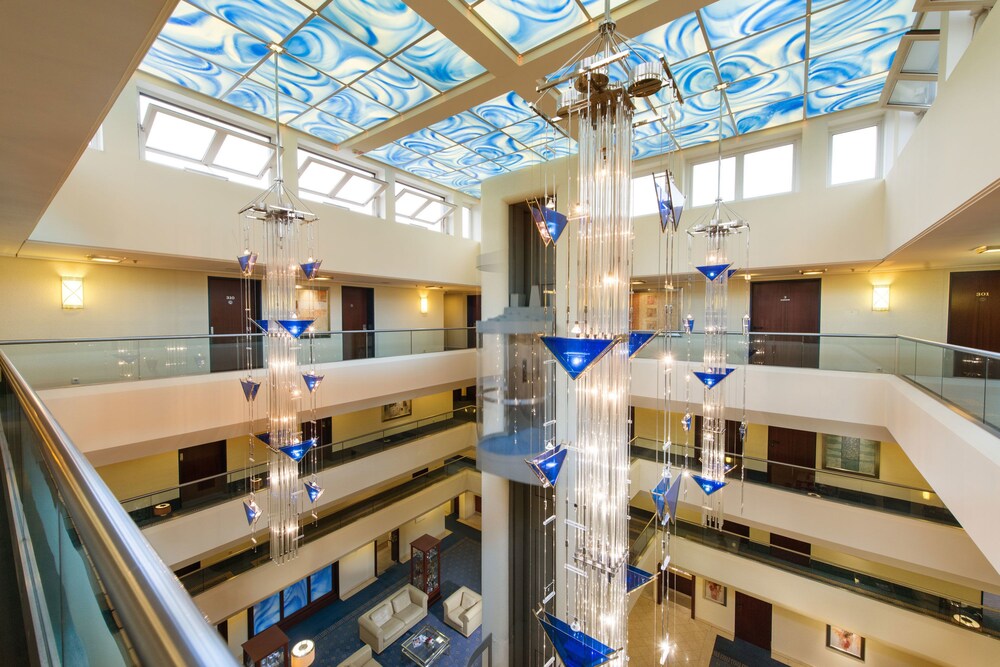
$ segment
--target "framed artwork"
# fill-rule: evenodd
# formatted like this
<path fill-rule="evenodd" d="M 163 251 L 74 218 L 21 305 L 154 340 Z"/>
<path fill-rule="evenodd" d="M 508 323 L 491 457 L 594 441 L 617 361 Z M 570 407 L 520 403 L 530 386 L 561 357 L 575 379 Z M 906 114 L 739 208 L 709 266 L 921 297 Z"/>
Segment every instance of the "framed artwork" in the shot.
<path fill-rule="evenodd" d="M 727 589 L 725 585 L 706 579 L 704 579 L 703 590 L 703 598 L 724 606 L 727 604 Z"/>
<path fill-rule="evenodd" d="M 855 658 L 861 661 L 865 661 L 865 638 L 850 631 L 835 626 L 827 625 L 827 647 Z"/>
<path fill-rule="evenodd" d="M 879 474 L 880 445 L 878 441 L 866 439 L 824 434 L 823 439 L 823 469 L 842 471 L 877 478 Z"/>
<path fill-rule="evenodd" d="M 412 415 L 412 401 L 408 399 L 388 404 L 382 406 L 382 421 L 388 421 Z"/>

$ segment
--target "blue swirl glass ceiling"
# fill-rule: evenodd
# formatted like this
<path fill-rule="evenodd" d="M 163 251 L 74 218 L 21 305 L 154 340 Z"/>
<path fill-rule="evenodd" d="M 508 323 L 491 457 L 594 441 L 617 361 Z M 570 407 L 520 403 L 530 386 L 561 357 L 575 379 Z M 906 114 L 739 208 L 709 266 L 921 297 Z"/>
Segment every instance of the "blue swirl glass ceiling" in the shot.
<path fill-rule="evenodd" d="M 483 65 L 452 40 L 462 41 L 454 25 L 436 25 L 400 0 L 181 0 L 140 66 L 140 70 L 266 118 L 274 117 L 274 82 L 269 43 L 281 44 L 281 122 L 337 144 L 359 137 L 402 114 L 423 113 L 429 126 L 368 152 L 366 156 L 478 197 L 481 180 L 577 152 L 575 142 L 532 112 L 526 99 L 513 92 L 490 99 L 474 88 L 490 78 Z M 719 0 L 659 26 L 646 26 L 633 39 L 644 58 L 664 53 L 686 103 L 670 112 L 663 94 L 641 100 L 632 155 L 636 160 L 716 140 L 720 128 L 717 85 L 725 81 L 722 136 L 740 135 L 877 102 L 901 38 L 913 24 L 912 0 Z M 589 39 L 604 10 L 604 0 L 464 0 L 460 13 L 468 29 L 527 62 L 552 42 L 569 34 Z M 470 82 L 461 92 L 473 106 L 453 116 L 433 113 L 434 100 Z M 635 0 L 611 0 L 615 12 L 643 11 Z"/>

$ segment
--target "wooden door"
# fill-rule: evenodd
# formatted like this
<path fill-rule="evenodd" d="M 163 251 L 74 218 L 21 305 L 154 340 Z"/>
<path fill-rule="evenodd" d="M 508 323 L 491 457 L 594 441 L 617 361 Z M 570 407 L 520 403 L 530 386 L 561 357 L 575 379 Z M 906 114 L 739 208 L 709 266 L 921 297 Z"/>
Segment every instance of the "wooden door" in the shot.
<path fill-rule="evenodd" d="M 781 281 L 755 282 L 751 284 L 750 312 L 751 316 L 751 364 L 817 368 L 819 359 L 819 338 L 812 336 L 754 336 L 752 332 L 820 333 L 820 304 L 821 280 L 788 280 Z"/>
<path fill-rule="evenodd" d="M 342 330 L 356 332 L 374 329 L 374 292 L 372 288 L 346 286 L 342 288 Z M 344 334 L 343 350 L 344 360 L 374 358 L 374 334 L 358 333 Z"/>
<path fill-rule="evenodd" d="M 806 542 L 783 536 L 778 534 L 772 533 L 770 536 L 770 542 L 771 546 L 770 551 L 771 555 L 789 562 L 805 566 L 809 566 L 811 561 L 811 544 Z"/>
<path fill-rule="evenodd" d="M 947 343 L 1000 353 L 1000 271 L 951 272 L 950 285 Z M 958 353 L 954 354 L 954 375 L 960 377 L 984 377 L 986 372 L 982 357 Z M 1000 363 L 990 363 L 990 378 L 1000 378 Z"/>
<path fill-rule="evenodd" d="M 768 463 L 768 483 L 800 489 L 812 489 L 815 482 L 816 452 L 817 433 L 773 426 L 768 426 L 768 460 L 773 463 Z M 792 466 L 775 465 L 775 463 L 786 463 Z"/>
<path fill-rule="evenodd" d="M 396 529 L 391 532 L 391 543 L 390 547 L 391 551 L 390 555 L 392 561 L 398 563 L 400 559 L 400 552 L 399 548 L 400 544 L 400 537 L 399 530 Z"/>
<path fill-rule="evenodd" d="M 250 367 L 259 368 L 262 363 L 262 346 L 256 341 L 247 348 L 246 340 L 239 335 L 247 332 L 248 318 L 260 318 L 260 281 L 250 281 L 250 293 L 248 305 L 242 279 L 232 278 L 208 277 L 209 327 L 210 334 L 233 334 L 232 337 L 210 338 L 210 372 L 220 372 L 238 370 Z"/>
<path fill-rule="evenodd" d="M 182 449 L 178 453 L 178 468 L 180 488 L 180 499 L 183 506 L 226 492 L 226 483 L 227 459 L 226 442 L 225 440 Z"/>
<path fill-rule="evenodd" d="M 757 646 L 769 652 L 771 648 L 772 618 L 772 611 L 771 604 L 737 591 L 735 595 L 736 602 L 735 625 L 735 637 Z"/>
<path fill-rule="evenodd" d="M 477 338 L 475 328 L 476 324 L 481 318 L 481 295 L 467 295 L 466 326 L 470 328 L 467 334 L 467 349 L 475 349 L 477 346 Z"/>

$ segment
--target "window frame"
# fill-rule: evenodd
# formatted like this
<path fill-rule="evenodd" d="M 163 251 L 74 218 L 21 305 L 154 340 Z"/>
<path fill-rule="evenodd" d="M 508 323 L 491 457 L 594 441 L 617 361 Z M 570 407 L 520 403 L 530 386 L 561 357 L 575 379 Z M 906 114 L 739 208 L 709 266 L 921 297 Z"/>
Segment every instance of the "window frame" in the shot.
<path fill-rule="evenodd" d="M 456 203 L 449 201 L 449 196 L 429 189 L 420 187 L 404 181 L 396 180 L 394 184 L 394 193 L 393 197 L 395 222 L 418 227 L 445 234 L 453 234 L 452 216 L 458 207 Z M 421 197 L 426 200 L 424 204 L 415 210 L 412 215 L 401 215 L 395 205 L 399 200 L 399 198 L 408 193 Z M 448 210 L 436 222 L 430 222 L 421 220 L 415 217 L 431 203 L 443 204 Z"/>
<path fill-rule="evenodd" d="M 883 180 L 884 150 L 884 126 L 882 117 L 871 117 L 864 119 L 858 119 L 848 123 L 830 126 L 828 134 L 827 153 L 826 183 L 827 187 L 836 187 L 874 181 Z M 874 174 L 870 177 L 835 183 L 833 181 L 834 147 L 833 148 L 834 137 L 838 135 L 865 129 L 873 127 L 876 129 L 875 155 L 876 154 Z"/>
<path fill-rule="evenodd" d="M 734 195 L 732 201 L 749 201 L 790 194 L 800 191 L 801 145 L 801 135 L 797 135 L 778 137 L 735 150 L 722 153 L 722 159 L 735 158 L 733 191 Z M 790 189 L 783 191 L 749 197 L 744 196 L 744 160 L 747 155 L 782 147 L 792 146 L 792 176 Z M 689 207 L 694 208 L 710 206 L 715 202 L 697 204 L 693 203 L 694 181 L 694 170 L 696 166 L 719 161 L 719 155 L 693 160 L 687 164 L 685 168 L 686 184 L 690 184 L 687 194 Z"/>
<path fill-rule="evenodd" d="M 297 147 L 296 163 L 297 187 L 300 198 L 304 190 L 309 195 L 306 199 L 320 198 L 321 203 L 346 209 L 358 214 L 380 217 L 383 209 L 383 196 L 388 187 L 389 183 L 381 178 L 375 169 L 357 165 L 327 155 L 309 145 Z M 310 164 L 319 164 L 343 171 L 350 177 L 341 179 L 327 194 L 301 187 L 301 175 Z M 359 203 L 345 199 L 339 200 L 335 196 L 354 176 L 373 183 L 377 186 L 375 193 L 364 203 Z M 364 207 L 371 205 L 371 213 L 356 211 L 349 206 Z M 305 155 L 305 159 L 298 165 L 298 155 Z"/>
<path fill-rule="evenodd" d="M 186 170 L 222 178 L 228 173 L 247 180 L 264 181 L 274 165 L 277 147 L 269 135 L 242 127 L 199 111 L 193 110 L 140 91 L 138 98 L 139 109 L 143 104 L 143 98 L 148 101 L 145 111 L 140 118 L 139 129 L 140 157 L 144 160 L 154 162 L 145 157 L 147 152 L 160 155 L 190 164 L 191 168 Z M 215 133 L 202 159 L 196 159 L 166 150 L 147 146 L 147 139 L 154 125 L 156 116 L 161 114 L 208 129 Z M 226 139 L 231 136 L 266 148 L 271 152 L 258 174 L 234 169 L 213 163 Z"/>

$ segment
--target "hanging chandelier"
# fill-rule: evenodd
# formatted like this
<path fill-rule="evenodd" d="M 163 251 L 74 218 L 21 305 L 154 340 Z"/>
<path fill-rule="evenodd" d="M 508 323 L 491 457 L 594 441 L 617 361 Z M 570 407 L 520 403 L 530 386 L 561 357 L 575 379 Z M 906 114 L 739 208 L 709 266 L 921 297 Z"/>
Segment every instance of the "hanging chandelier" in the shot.
<path fill-rule="evenodd" d="M 313 321 L 299 318 L 296 302 L 296 283 L 301 274 L 308 281 L 318 276 L 321 260 L 315 259 L 315 216 L 284 185 L 282 173 L 283 150 L 279 109 L 279 55 L 284 48 L 272 43 L 274 63 L 276 149 L 273 184 L 239 211 L 245 248 L 238 259 L 243 280 L 243 297 L 247 315 L 245 324 L 246 340 L 243 350 L 247 375 L 240 380 L 247 404 L 248 436 L 248 468 L 255 463 L 255 440 L 265 444 L 267 472 L 266 513 L 256 499 L 257 484 L 252 484 L 243 504 L 253 543 L 257 545 L 257 526 L 266 519 L 271 560 L 279 563 L 295 558 L 300 538 L 299 516 L 304 502 L 315 503 L 324 490 L 317 483 L 315 447 L 318 441 L 315 417 L 315 393 L 323 378 L 312 369 L 300 373 L 298 359 L 302 336 L 312 330 Z M 253 342 L 249 333 L 260 330 L 265 336 L 266 372 L 262 381 L 253 377 Z M 266 388 L 266 432 L 253 436 L 256 398 L 262 383 Z M 301 381 L 311 397 L 313 419 L 309 433 L 304 433 L 299 422 L 299 403 L 303 394 Z M 263 265 L 260 318 L 252 318 L 253 276 L 258 265 Z M 301 261 L 303 245 L 308 258 Z"/>

